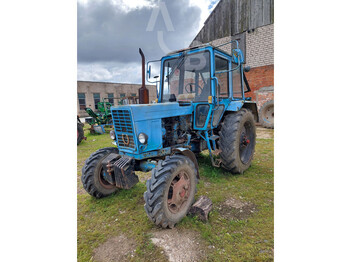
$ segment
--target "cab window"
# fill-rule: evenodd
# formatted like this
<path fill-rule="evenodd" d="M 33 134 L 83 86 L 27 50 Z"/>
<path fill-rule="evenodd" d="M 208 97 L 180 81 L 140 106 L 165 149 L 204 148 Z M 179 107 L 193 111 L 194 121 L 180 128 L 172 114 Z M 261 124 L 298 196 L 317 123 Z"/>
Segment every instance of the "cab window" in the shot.
<path fill-rule="evenodd" d="M 225 59 L 218 56 L 215 56 L 215 76 L 217 77 L 218 81 L 218 94 L 219 98 L 228 98 L 229 96 L 229 72 L 221 73 L 218 72 L 230 70 L 229 69 L 229 61 Z"/>

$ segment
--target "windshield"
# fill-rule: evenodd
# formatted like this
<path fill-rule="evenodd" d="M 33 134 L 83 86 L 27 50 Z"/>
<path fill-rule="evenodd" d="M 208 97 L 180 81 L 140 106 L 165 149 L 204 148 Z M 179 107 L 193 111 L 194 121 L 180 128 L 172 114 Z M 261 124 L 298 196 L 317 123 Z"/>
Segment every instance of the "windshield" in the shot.
<path fill-rule="evenodd" d="M 188 55 L 184 53 L 180 57 L 171 59 L 165 60 L 163 66 L 162 102 L 189 102 L 193 101 L 197 102 L 204 101 L 208 101 L 208 96 L 210 96 L 210 67 L 209 52 L 202 52 Z"/>

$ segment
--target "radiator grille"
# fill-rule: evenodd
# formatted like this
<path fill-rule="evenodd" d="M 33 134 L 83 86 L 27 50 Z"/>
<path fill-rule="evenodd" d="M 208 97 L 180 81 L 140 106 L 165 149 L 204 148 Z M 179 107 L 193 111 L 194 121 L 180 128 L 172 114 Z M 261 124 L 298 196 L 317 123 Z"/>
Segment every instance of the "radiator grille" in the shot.
<path fill-rule="evenodd" d="M 119 110 L 112 110 L 112 112 L 114 123 L 115 132 L 117 137 L 118 146 L 120 147 L 135 148 L 134 135 L 133 125 L 131 113 L 129 110 L 121 109 L 117 109 Z"/>

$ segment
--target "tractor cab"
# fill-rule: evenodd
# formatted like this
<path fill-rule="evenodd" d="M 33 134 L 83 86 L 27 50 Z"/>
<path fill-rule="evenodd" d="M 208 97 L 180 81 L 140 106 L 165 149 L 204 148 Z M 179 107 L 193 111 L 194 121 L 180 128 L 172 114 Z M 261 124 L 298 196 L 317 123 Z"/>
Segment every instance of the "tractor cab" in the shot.
<path fill-rule="evenodd" d="M 250 91 L 249 85 L 245 78 L 243 65 L 244 59 L 243 55 L 237 44 L 237 48 L 233 50 L 232 56 L 221 50 L 208 44 L 198 47 L 180 50 L 169 54 L 161 59 L 161 67 L 158 96 L 158 103 L 177 103 L 182 106 L 193 106 L 194 116 L 194 129 L 199 130 L 209 130 L 217 127 L 225 110 L 236 109 L 240 108 L 244 104 L 245 98 L 244 93 Z M 150 66 L 148 66 L 148 74 L 150 77 L 151 71 Z"/>

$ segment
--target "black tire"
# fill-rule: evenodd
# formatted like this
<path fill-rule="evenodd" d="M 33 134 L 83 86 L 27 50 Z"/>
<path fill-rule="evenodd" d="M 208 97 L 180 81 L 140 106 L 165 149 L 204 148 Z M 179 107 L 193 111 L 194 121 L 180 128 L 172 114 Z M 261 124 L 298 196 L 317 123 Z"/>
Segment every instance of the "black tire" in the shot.
<path fill-rule="evenodd" d="M 108 154 L 113 153 L 119 153 L 118 149 L 113 147 L 109 147 L 107 148 L 103 148 L 98 150 L 92 154 L 90 156 L 85 162 L 84 166 L 82 169 L 82 176 L 81 178 L 84 189 L 92 196 L 96 198 L 100 198 L 108 196 L 116 191 L 116 186 L 109 183 L 103 179 L 102 170 L 102 161 Z"/>
<path fill-rule="evenodd" d="M 157 167 L 153 169 L 151 179 L 146 181 L 147 190 L 144 194 L 145 206 L 145 210 L 150 220 L 155 223 L 155 224 L 164 228 L 172 228 L 184 217 L 185 217 L 193 203 L 196 190 L 197 179 L 196 175 L 197 171 L 193 162 L 188 157 L 181 155 L 174 155 L 172 156 L 168 156 L 163 160 L 159 160 Z M 173 199 L 183 202 L 178 203 L 179 207 L 174 204 Z M 175 196 L 174 192 L 177 192 L 177 197 L 173 197 Z"/>
<path fill-rule="evenodd" d="M 221 129 L 219 132 L 220 137 L 218 143 L 220 150 L 221 148 L 220 156 L 223 168 L 232 173 L 242 173 L 250 167 L 253 158 L 256 140 L 256 129 L 253 114 L 248 110 L 243 107 L 240 111 L 226 115 L 223 122 L 221 124 Z"/>
<path fill-rule="evenodd" d="M 263 127 L 273 129 L 274 127 L 274 100 L 271 100 L 267 102 L 261 107 L 259 114 L 260 123 L 261 123 Z"/>
<path fill-rule="evenodd" d="M 77 145 L 79 145 L 84 138 L 84 132 L 83 128 L 84 124 L 80 123 L 77 123 Z"/>

